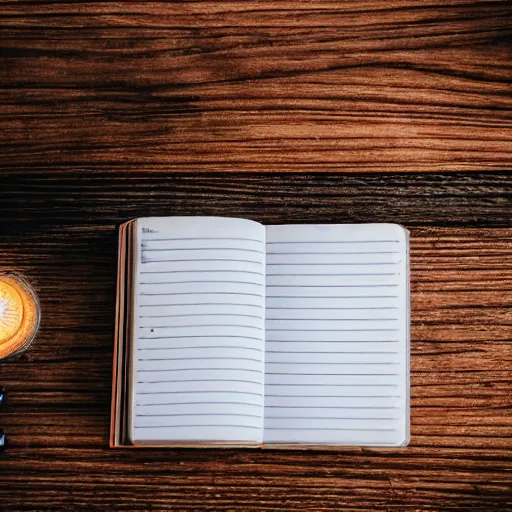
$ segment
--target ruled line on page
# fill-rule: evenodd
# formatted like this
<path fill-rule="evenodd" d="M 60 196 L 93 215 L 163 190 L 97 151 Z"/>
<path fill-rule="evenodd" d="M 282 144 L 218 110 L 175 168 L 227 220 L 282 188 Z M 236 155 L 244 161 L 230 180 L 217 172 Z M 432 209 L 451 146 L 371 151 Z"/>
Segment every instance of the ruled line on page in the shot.
<path fill-rule="evenodd" d="M 288 244 L 306 244 L 310 245 L 323 244 L 346 244 L 369 243 L 399 243 L 399 240 L 324 240 L 326 241 L 318 240 L 313 240 L 309 241 L 305 240 L 298 240 L 294 241 L 267 241 L 266 243 L 267 245 Z"/>
<path fill-rule="evenodd" d="M 396 376 L 401 375 L 398 373 L 340 373 L 322 373 L 321 375 L 322 377 L 331 376 L 341 377 L 342 376 L 377 376 L 381 377 L 388 376 Z M 320 375 L 317 373 L 306 373 L 284 372 L 265 372 L 265 375 L 291 376 L 307 377 L 312 376 L 316 377 Z M 257 371 L 255 370 L 239 370 L 242 371 Z M 313 364 L 319 364 L 318 362 Z M 352 364 L 351 362 L 346 364 Z M 370 364 L 376 364 L 375 362 Z M 274 384 L 268 384 L 271 385 L 276 385 Z M 340 364 L 339 362 L 335 364 Z M 309 386 L 309 384 L 306 385 Z"/>
<path fill-rule="evenodd" d="M 231 390 L 227 391 L 225 390 L 221 391 L 208 389 L 209 390 L 193 391 L 189 390 L 176 392 L 172 391 L 161 391 L 143 392 L 139 392 L 135 393 L 136 396 L 141 395 L 170 394 L 174 396 L 177 395 L 182 394 L 201 393 L 199 394 L 208 393 L 218 393 L 241 394 L 245 394 L 255 396 L 263 396 L 263 393 L 258 393 L 254 392 Z"/>
<path fill-rule="evenodd" d="M 143 246 L 142 251 L 145 252 L 159 252 L 166 251 L 164 252 L 185 251 L 214 251 L 218 250 L 247 252 L 251 252 L 260 254 L 264 254 L 264 251 L 259 250 L 255 249 L 239 248 L 235 247 L 216 247 L 194 248 L 148 248 Z"/>
<path fill-rule="evenodd" d="M 192 273 L 241 273 L 262 276 L 266 275 L 262 272 L 243 270 L 172 270 L 170 271 L 141 271 L 140 274 L 162 274 L 166 275 L 169 274 Z M 153 283 L 141 282 L 138 284 L 144 285 Z M 167 284 L 164 282 L 158 282 L 158 284 Z"/>
<path fill-rule="evenodd" d="M 263 265 L 262 261 L 254 260 L 239 259 L 229 258 L 206 258 L 208 259 L 200 258 L 196 258 L 192 259 L 175 259 L 153 260 L 148 260 L 142 261 L 142 265 L 157 263 L 164 263 L 187 262 L 208 262 L 223 261 L 233 263 L 239 262 L 242 263 L 250 263 L 254 264 Z"/>
<path fill-rule="evenodd" d="M 263 407 L 263 404 L 256 404 L 248 402 L 236 401 L 217 401 L 213 402 L 203 401 L 196 401 L 192 402 L 176 402 L 154 403 L 144 403 L 146 404 L 139 403 L 135 404 L 139 407 L 160 406 L 170 406 L 179 405 L 177 406 L 186 405 L 209 405 L 213 404 L 218 405 L 245 405 L 253 407 Z"/>
<path fill-rule="evenodd" d="M 376 265 L 395 265 L 398 264 L 394 262 L 386 263 L 377 263 L 379 264 L 373 263 L 344 263 L 331 262 L 325 263 L 321 262 L 303 263 L 290 262 L 286 263 L 279 263 L 273 262 L 271 263 L 267 263 L 267 267 L 284 266 L 302 266 L 307 265 L 312 267 L 330 265 L 328 266 L 338 265 L 342 266 L 351 265 L 361 266 Z M 337 275 L 336 273 L 332 275 Z"/>
<path fill-rule="evenodd" d="M 398 284 L 368 284 L 346 285 L 296 285 L 298 284 L 284 285 L 280 284 L 278 285 L 267 285 L 266 288 L 367 288 L 398 287 Z"/>
<path fill-rule="evenodd" d="M 145 286 L 158 285 L 163 285 L 186 284 L 199 283 L 204 284 L 214 284 L 218 283 L 227 284 L 248 284 L 256 286 L 265 286 L 261 283 L 257 283 L 249 281 L 220 280 L 186 280 L 184 281 L 170 281 L 166 282 L 144 283 L 139 283 L 140 285 L 144 284 Z M 197 293 L 202 293 L 201 291 Z"/>
<path fill-rule="evenodd" d="M 367 386 L 376 387 L 374 386 L 383 387 L 398 387 L 398 384 L 380 384 L 370 383 L 356 384 L 352 383 L 342 384 L 318 384 L 320 383 L 310 384 L 308 383 L 306 387 L 356 387 Z M 269 387 L 276 386 L 290 386 L 305 387 L 304 383 L 269 383 L 265 385 Z M 364 374 L 367 375 L 372 376 L 369 374 Z M 378 374 L 380 376 L 384 374 Z M 298 396 L 297 394 L 292 396 Z"/>
<path fill-rule="evenodd" d="M 180 413 L 178 414 L 136 414 L 136 417 L 187 417 L 210 416 L 218 416 L 241 417 L 248 417 L 261 418 L 261 415 L 242 413 Z"/>
<path fill-rule="evenodd" d="M 236 368 L 228 367 L 224 368 L 198 367 L 194 367 L 192 368 L 184 368 L 162 369 L 139 369 L 137 373 L 153 373 L 157 372 L 160 373 L 169 372 L 192 371 L 215 371 L 213 370 L 222 371 L 236 371 L 241 372 L 262 373 L 262 371 L 260 370 L 241 368 Z"/>
<path fill-rule="evenodd" d="M 273 420 L 289 420 L 308 419 L 312 421 L 312 422 L 316 421 L 327 420 L 334 422 L 335 421 L 345 421 L 349 420 L 368 421 L 384 421 L 397 420 L 398 417 L 349 417 L 326 417 L 314 416 L 310 417 L 284 416 L 278 416 L 266 415 L 264 419 Z M 343 409 L 347 409 L 345 406 Z"/>
<path fill-rule="evenodd" d="M 334 276 L 339 277 L 362 276 L 390 276 L 399 275 L 399 273 L 348 273 L 326 274 L 310 273 L 306 274 L 288 273 L 269 273 L 266 277 L 330 277 Z"/>
<path fill-rule="evenodd" d="M 241 360 L 248 361 L 261 362 L 261 359 L 245 357 L 212 357 L 210 356 L 206 358 L 204 357 L 194 357 L 172 358 L 138 358 L 137 361 L 191 361 L 196 360 L 203 361 L 207 360 L 208 361 L 214 360 L 231 361 Z M 162 370 L 153 370 L 156 371 L 164 371 Z M 204 369 L 207 370 L 207 368 Z"/>
<path fill-rule="evenodd" d="M 265 397 L 268 398 L 311 398 L 315 399 L 320 398 L 378 398 L 400 398 L 402 395 L 338 395 L 340 394 L 332 395 L 287 395 L 279 394 L 281 395 L 271 394 L 266 394 Z M 281 407 L 280 405 L 275 407 Z M 265 406 L 268 407 L 273 407 L 271 406 Z"/>
<path fill-rule="evenodd" d="M 269 321 L 334 321 L 341 322 L 348 321 L 352 322 L 356 321 L 360 322 L 373 321 L 385 321 L 383 322 L 392 321 L 397 321 L 399 318 L 306 318 L 274 317 L 268 317 L 267 315 L 266 320 Z M 200 316 L 206 316 L 205 314 Z"/>
<path fill-rule="evenodd" d="M 269 427 L 265 426 L 265 430 L 295 430 L 302 431 L 300 430 L 310 431 L 314 430 L 331 431 L 338 431 L 342 430 L 347 431 L 357 431 L 380 432 L 393 432 L 398 430 L 395 428 L 350 428 L 336 427 L 332 428 L 324 427 L 294 427 L 286 426 L 286 428 L 280 427 Z"/>
<path fill-rule="evenodd" d="M 206 424 L 196 425 L 192 424 L 186 425 L 166 425 L 162 426 L 158 425 L 146 425 L 142 426 L 138 425 L 135 426 L 136 429 L 150 429 L 154 428 L 163 429 L 168 429 L 172 428 L 176 429 L 179 428 L 192 428 L 196 427 L 207 428 L 214 427 L 219 428 L 235 428 L 239 429 L 241 428 L 261 430 L 261 427 L 257 426 L 253 426 L 236 424 L 215 424 Z"/>
<path fill-rule="evenodd" d="M 258 308 L 263 309 L 263 306 L 258 304 L 239 303 L 213 302 L 209 302 L 205 303 L 175 303 L 159 304 L 155 305 L 151 304 L 142 304 L 138 307 L 164 307 L 187 306 L 207 306 L 205 305 L 212 306 L 235 306 L 254 307 Z"/>
<path fill-rule="evenodd" d="M 318 295 L 314 296 L 308 295 L 309 296 L 297 295 L 273 295 L 267 294 L 267 298 L 278 299 L 285 299 L 289 298 L 296 299 L 366 299 L 370 298 L 385 299 L 398 298 L 398 295 L 381 295 L 359 296 L 326 296 Z"/>
<path fill-rule="evenodd" d="M 281 252 L 269 251 L 266 256 L 272 256 L 277 255 L 281 256 L 298 255 L 306 255 L 310 256 L 323 255 L 330 255 L 334 256 L 343 255 L 357 255 L 370 254 L 374 255 L 391 254 L 397 254 L 393 252 L 351 252 L 329 251 L 312 252 L 310 251 L 300 252 L 296 251 L 292 252 Z M 369 263 L 372 264 L 394 264 L 394 262 L 383 262 L 381 263 Z M 337 263 L 340 265 L 344 265 L 344 263 Z M 357 265 L 361 263 L 352 263 Z"/>
<path fill-rule="evenodd" d="M 137 351 L 171 350 L 175 350 L 212 349 L 235 349 L 255 351 L 260 352 L 264 351 L 260 348 L 241 346 L 216 345 L 209 346 L 205 345 L 203 346 L 183 346 L 161 347 L 149 347 L 137 348 Z M 258 359 L 259 362 L 262 359 Z"/>
<path fill-rule="evenodd" d="M 230 328 L 235 327 L 242 327 L 245 329 L 264 330 L 264 328 L 260 327 L 241 324 L 189 324 L 187 325 L 176 325 L 172 326 L 166 325 L 152 325 L 148 326 L 144 325 L 139 325 L 139 329 L 178 329 L 185 328 L 220 327 L 226 327 Z"/>
<path fill-rule="evenodd" d="M 262 319 L 261 315 L 238 314 L 234 313 L 190 313 L 188 314 L 180 314 L 158 315 L 140 315 L 138 319 L 151 318 L 173 318 L 177 317 L 180 318 L 185 317 L 208 316 L 238 317 L 253 318 Z"/>
<path fill-rule="evenodd" d="M 215 335 L 188 335 L 186 336 L 178 335 L 176 336 L 161 336 L 151 337 L 139 336 L 139 339 L 146 339 L 144 340 L 153 339 L 177 339 L 177 338 L 181 339 L 194 338 L 220 338 L 218 337 L 227 338 L 240 338 L 261 341 L 261 337 L 255 337 L 235 335 L 227 335 L 223 336 Z"/>
<path fill-rule="evenodd" d="M 288 355 L 295 354 L 324 354 L 328 357 L 335 354 L 376 354 L 380 355 L 389 354 L 397 354 L 400 352 L 394 351 L 370 351 L 364 352 L 342 351 L 331 351 L 327 352 L 309 351 L 284 351 L 282 350 L 278 351 L 274 351 L 268 350 L 264 352 L 267 354 L 290 354 Z M 299 363 L 302 364 L 311 364 L 309 363 Z M 298 362 L 293 364 L 299 364 Z M 314 364 L 319 364 L 318 362 Z"/>
<path fill-rule="evenodd" d="M 400 341 L 398 340 L 356 340 L 322 340 L 321 343 L 380 343 L 397 343 Z M 300 343 L 311 342 L 311 339 L 297 340 L 299 339 L 291 340 L 285 340 L 267 339 L 266 342 L 279 343 Z"/>
<path fill-rule="evenodd" d="M 261 294 L 248 293 L 236 292 L 229 292 L 215 291 L 213 292 L 206 291 L 202 292 L 187 292 L 165 293 L 145 293 L 143 292 L 138 295 L 145 296 L 168 296 L 199 295 L 213 295 L 211 294 L 220 295 L 234 295 L 251 296 L 263 298 L 265 296 Z M 152 307 L 159 305 L 160 304 L 156 304 Z"/>
<path fill-rule="evenodd" d="M 396 310 L 400 308 L 396 307 L 347 307 L 333 308 L 325 307 L 327 308 L 321 307 L 291 307 L 287 306 L 285 307 L 267 307 L 266 310 L 303 310 L 307 311 L 311 310 L 330 311 L 358 310 Z"/>
<path fill-rule="evenodd" d="M 248 241 L 255 242 L 263 244 L 263 240 L 259 239 L 252 238 L 238 237 L 206 237 L 200 236 L 202 237 L 190 237 L 168 238 L 144 238 L 142 243 L 161 241 L 174 241 L 197 240 L 214 240 L 218 241 L 227 240 L 233 240 Z"/>
<path fill-rule="evenodd" d="M 397 329 L 391 328 L 387 328 L 385 329 L 322 329 L 321 332 L 385 332 L 398 331 L 401 329 L 395 328 Z M 273 329 L 267 329 L 267 332 L 319 332 L 319 329 L 277 329 L 271 328 Z"/>
<path fill-rule="evenodd" d="M 394 362 L 373 362 L 369 363 L 365 362 L 336 362 L 334 363 L 330 361 L 318 362 L 315 361 L 313 362 L 306 361 L 302 362 L 295 361 L 292 363 L 270 361 L 268 363 L 269 365 L 278 364 L 309 365 L 330 365 L 343 366 L 350 365 L 348 366 L 359 365 L 382 365 L 387 366 L 392 365 L 396 365 L 401 364 Z M 299 374 L 302 375 L 318 375 L 315 373 L 311 374 Z M 271 372 L 265 372 L 268 374 L 274 374 Z M 322 375 L 331 375 L 323 373 Z M 336 375 L 344 375 L 340 373 L 341 374 L 333 374 Z M 286 373 L 280 373 L 283 374 L 288 374 Z M 323 353 L 327 355 L 327 353 Z"/>
<path fill-rule="evenodd" d="M 351 406 L 343 406 L 342 409 L 352 409 L 357 410 L 361 409 L 378 410 L 395 410 L 400 408 L 396 406 L 377 407 Z M 280 405 L 278 406 L 266 405 L 266 408 L 273 409 L 298 409 L 298 406 L 292 406 Z M 328 409 L 339 410 L 342 408 L 338 406 L 311 406 L 311 408 L 318 409 Z M 318 417 L 318 419 L 336 419 L 334 418 L 324 418 Z M 336 418 L 339 419 L 358 419 L 356 418 Z M 390 418 L 378 418 L 381 419 L 392 419 Z M 297 418 L 305 418 L 303 416 Z M 293 418 L 288 416 L 287 416 L 287 418 Z M 311 398 L 310 396 L 306 398 Z"/>
<path fill-rule="evenodd" d="M 261 384 L 261 381 L 250 380 L 244 379 L 212 379 L 175 379 L 169 380 L 147 381 L 142 381 L 138 380 L 136 384 L 153 384 L 162 383 L 195 382 L 234 382 L 256 384 Z"/>

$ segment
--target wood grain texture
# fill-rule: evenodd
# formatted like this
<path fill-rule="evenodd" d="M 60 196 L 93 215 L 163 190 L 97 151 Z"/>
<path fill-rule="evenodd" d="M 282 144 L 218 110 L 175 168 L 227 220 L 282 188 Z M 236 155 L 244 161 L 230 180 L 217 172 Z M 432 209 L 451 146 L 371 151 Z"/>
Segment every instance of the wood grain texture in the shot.
<path fill-rule="evenodd" d="M 512 511 L 512 219 L 511 173 L 403 174 L 296 174 L 232 176 L 110 171 L 91 173 L 59 169 L 22 175 L 15 171 L 0 181 L 0 268 L 20 271 L 37 287 L 43 310 L 41 332 L 31 349 L 18 360 L 0 365 L 0 383 L 10 386 L 10 409 L 0 415 L 0 425 L 6 428 L 12 445 L 0 458 L 1 511 L 175 510 L 180 511 L 282 511 L 286 510 L 409 511 Z M 338 452 L 223 450 L 110 450 L 108 445 L 116 260 L 116 226 L 126 219 L 143 215 L 185 215 L 239 215 L 267 223 L 298 222 L 402 222 L 411 232 L 412 326 L 412 444 L 405 450 L 348 449 Z"/>
<path fill-rule="evenodd" d="M 21 174 L 58 168 L 76 172 L 84 169 L 167 172 L 254 171 L 268 172 L 289 171 L 397 171 L 426 172 L 510 169 L 512 162 L 512 3 L 508 1 L 433 0 L 259 1 L 84 1 L 4 0 L 0 5 L 0 169 Z"/>

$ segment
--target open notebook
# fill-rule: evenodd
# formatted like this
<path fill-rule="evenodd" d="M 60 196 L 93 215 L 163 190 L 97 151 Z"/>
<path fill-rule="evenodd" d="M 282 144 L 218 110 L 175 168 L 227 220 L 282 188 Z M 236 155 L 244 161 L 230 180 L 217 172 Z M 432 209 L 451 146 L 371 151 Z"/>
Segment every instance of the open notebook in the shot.
<path fill-rule="evenodd" d="M 111 446 L 262 446 L 266 447 L 313 446 L 404 446 L 409 439 L 409 307 L 408 234 L 401 226 L 390 224 L 342 225 L 285 225 L 267 226 L 245 219 L 210 217 L 170 217 L 166 218 L 143 218 L 124 224 L 120 230 L 119 272 L 111 438 Z"/>

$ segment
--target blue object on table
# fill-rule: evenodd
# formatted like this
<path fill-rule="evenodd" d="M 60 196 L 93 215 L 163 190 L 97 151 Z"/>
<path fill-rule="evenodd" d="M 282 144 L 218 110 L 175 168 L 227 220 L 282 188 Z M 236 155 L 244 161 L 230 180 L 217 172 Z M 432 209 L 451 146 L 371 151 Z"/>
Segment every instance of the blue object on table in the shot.
<path fill-rule="evenodd" d="M 7 441 L 6 435 L 5 434 L 4 429 L 0 428 L 0 452 L 4 451 Z M 6 389 L 4 388 L 0 388 L 0 411 L 4 405 L 5 407 L 6 397 Z"/>

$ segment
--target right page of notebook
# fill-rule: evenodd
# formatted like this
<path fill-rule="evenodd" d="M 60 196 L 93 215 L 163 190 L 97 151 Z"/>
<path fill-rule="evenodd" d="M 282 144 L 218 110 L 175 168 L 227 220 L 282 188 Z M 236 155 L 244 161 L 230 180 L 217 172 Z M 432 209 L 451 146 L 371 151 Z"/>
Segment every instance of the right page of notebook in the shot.
<path fill-rule="evenodd" d="M 407 444 L 409 433 L 409 301 L 408 234 L 402 227 L 392 224 L 347 225 L 287 225 L 267 227 L 265 381 L 264 440 L 265 444 L 282 443 L 375 446 L 398 446 Z"/>

